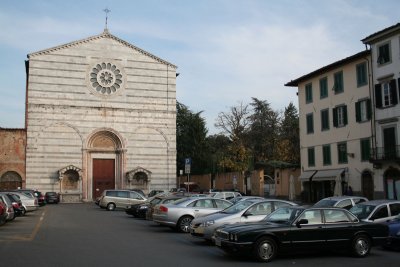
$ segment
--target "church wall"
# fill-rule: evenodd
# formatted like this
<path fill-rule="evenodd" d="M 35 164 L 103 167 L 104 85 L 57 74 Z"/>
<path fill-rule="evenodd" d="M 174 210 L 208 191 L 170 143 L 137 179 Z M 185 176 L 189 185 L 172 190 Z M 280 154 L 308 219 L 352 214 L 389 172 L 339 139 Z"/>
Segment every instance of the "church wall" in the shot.
<path fill-rule="evenodd" d="M 31 56 L 29 62 L 29 69 L 27 134 L 28 138 L 27 157 L 27 187 L 33 187 L 48 191 L 57 191 L 59 170 L 71 164 L 83 170 L 83 179 L 90 181 L 91 170 L 85 170 L 88 165 L 84 157 L 85 145 L 93 132 L 101 128 L 112 129 L 120 135 L 125 145 L 125 154 L 124 173 L 141 166 L 151 172 L 151 184 L 154 188 L 165 189 L 175 186 L 176 160 L 176 77 L 175 68 L 141 53 L 110 38 L 100 38 L 74 46 Z M 123 73 L 125 88 L 110 96 L 99 95 L 94 89 L 89 89 L 90 85 L 87 76 L 95 64 L 103 61 L 116 63 Z M 129 188 L 129 183 L 125 180 L 125 186 Z"/>

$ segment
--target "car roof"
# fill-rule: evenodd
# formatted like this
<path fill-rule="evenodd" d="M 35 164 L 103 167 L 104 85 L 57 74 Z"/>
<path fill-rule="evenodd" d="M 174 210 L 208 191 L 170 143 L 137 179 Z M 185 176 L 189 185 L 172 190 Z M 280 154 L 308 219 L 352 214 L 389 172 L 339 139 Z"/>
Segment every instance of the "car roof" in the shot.
<path fill-rule="evenodd" d="M 345 199 L 350 199 L 359 198 L 366 199 L 365 197 L 357 196 L 331 196 L 333 197 L 328 197 L 320 200 L 333 200 L 337 201 Z"/>
<path fill-rule="evenodd" d="M 389 203 L 400 203 L 400 200 L 392 200 L 386 199 L 383 199 L 379 200 L 373 200 L 357 204 L 360 205 L 379 205 Z"/>

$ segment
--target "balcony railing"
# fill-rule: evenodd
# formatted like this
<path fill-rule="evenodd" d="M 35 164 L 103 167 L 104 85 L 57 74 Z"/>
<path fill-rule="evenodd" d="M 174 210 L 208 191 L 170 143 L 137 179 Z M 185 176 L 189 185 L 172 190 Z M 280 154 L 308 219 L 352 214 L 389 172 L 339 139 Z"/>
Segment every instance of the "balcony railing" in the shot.
<path fill-rule="evenodd" d="M 372 149 L 370 157 L 372 162 L 377 161 L 396 161 L 400 160 L 400 146 L 394 146 L 390 148 L 379 147 Z"/>

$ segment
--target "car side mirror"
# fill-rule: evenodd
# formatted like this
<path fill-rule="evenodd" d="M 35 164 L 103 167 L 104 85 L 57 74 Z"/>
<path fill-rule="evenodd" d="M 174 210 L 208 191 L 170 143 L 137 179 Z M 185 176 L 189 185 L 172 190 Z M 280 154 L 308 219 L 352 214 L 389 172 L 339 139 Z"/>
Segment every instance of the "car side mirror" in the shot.
<path fill-rule="evenodd" d="M 296 225 L 299 229 L 300 228 L 302 224 L 308 224 L 308 220 L 306 219 L 302 219 L 298 221 L 297 220 Z"/>

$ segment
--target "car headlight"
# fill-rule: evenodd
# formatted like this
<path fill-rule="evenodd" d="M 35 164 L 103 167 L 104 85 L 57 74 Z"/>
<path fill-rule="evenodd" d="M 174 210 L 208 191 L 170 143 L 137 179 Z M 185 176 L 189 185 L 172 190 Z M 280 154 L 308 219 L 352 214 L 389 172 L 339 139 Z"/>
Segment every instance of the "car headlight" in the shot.
<path fill-rule="evenodd" d="M 139 209 L 147 209 L 149 207 L 145 206 L 140 206 Z"/>
<path fill-rule="evenodd" d="M 202 223 L 203 228 L 204 227 L 207 227 L 212 225 L 216 222 L 213 220 L 209 220 L 211 221 L 206 221 Z"/>

